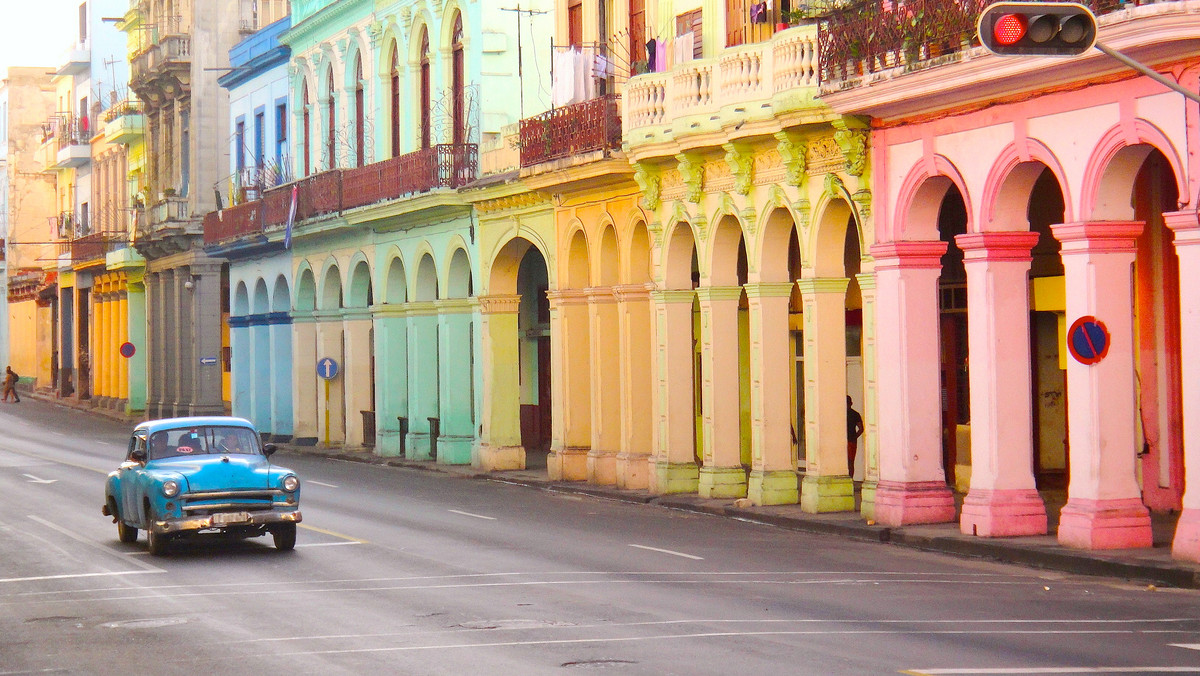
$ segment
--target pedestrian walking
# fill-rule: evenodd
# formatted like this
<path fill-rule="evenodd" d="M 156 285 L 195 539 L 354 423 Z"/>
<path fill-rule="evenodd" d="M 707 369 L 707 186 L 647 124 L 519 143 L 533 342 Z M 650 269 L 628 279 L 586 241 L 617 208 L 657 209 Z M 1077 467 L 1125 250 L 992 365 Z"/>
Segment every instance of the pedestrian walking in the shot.
<path fill-rule="evenodd" d="M 853 407 L 853 402 L 852 397 L 847 395 L 848 450 L 848 472 L 852 480 L 855 473 L 855 463 L 857 450 L 858 440 L 865 429 L 862 417 Z"/>
<path fill-rule="evenodd" d="M 12 370 L 11 366 L 7 365 L 3 383 L 3 401 L 7 402 L 11 394 L 14 399 L 14 403 L 20 403 L 20 398 L 16 389 L 16 385 L 20 377 Z"/>

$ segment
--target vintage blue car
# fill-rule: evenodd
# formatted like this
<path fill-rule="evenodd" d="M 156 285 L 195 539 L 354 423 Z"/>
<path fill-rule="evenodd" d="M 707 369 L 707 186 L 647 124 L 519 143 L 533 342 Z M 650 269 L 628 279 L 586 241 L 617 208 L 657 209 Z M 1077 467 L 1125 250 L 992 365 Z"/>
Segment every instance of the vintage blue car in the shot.
<path fill-rule="evenodd" d="M 268 458 L 276 449 L 273 444 L 262 444 L 253 424 L 243 419 L 230 417 L 186 417 L 143 422 L 133 430 L 124 463 L 107 477 L 103 514 L 113 517 L 121 542 L 135 542 L 140 528 L 146 531 L 149 551 L 156 556 L 165 554 L 172 538 L 201 533 L 223 533 L 244 538 L 271 533 L 277 550 L 287 551 L 295 547 L 297 524 L 303 519 L 299 510 L 300 482 L 295 472 L 272 464 Z"/>

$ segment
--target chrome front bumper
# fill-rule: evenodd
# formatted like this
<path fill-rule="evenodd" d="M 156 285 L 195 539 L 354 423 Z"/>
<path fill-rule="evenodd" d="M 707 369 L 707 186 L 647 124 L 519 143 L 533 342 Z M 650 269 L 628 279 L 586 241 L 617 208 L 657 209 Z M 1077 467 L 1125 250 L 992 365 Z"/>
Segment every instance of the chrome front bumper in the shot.
<path fill-rule="evenodd" d="M 163 520 L 151 522 L 150 527 L 155 533 L 167 534 L 214 529 L 225 529 L 282 523 L 298 523 L 302 521 L 301 511 L 297 510 L 283 512 L 270 510 L 247 512 L 248 520 L 239 521 L 235 523 L 214 523 L 213 515 L 203 516 L 192 516 L 175 519 Z"/>

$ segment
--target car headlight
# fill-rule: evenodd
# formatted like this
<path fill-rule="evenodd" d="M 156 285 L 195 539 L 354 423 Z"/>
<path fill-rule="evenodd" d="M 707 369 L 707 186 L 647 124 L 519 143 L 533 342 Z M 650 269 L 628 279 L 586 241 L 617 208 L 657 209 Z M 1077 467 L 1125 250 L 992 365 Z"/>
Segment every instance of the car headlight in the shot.
<path fill-rule="evenodd" d="M 288 475 L 283 479 L 282 484 L 283 489 L 288 492 L 293 492 L 297 490 L 299 486 L 299 479 L 294 475 Z"/>
<path fill-rule="evenodd" d="M 162 485 L 162 491 L 164 496 L 168 498 L 172 498 L 179 494 L 180 489 L 179 482 L 172 480 L 167 480 Z"/>

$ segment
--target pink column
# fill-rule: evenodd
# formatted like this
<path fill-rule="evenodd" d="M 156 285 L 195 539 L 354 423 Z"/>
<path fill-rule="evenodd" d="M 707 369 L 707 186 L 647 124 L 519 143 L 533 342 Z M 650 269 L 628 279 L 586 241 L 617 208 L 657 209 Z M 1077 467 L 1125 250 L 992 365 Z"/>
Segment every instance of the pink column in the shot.
<path fill-rule="evenodd" d="M 939 241 L 895 242 L 875 246 L 870 250 L 876 261 L 877 378 L 879 394 L 877 405 L 879 425 L 879 479 L 875 500 L 876 522 L 891 526 L 954 521 L 955 513 L 954 497 L 946 482 L 942 459 L 939 351 L 938 280 L 947 243 Z"/>
<path fill-rule="evenodd" d="M 1110 335 L 1108 355 L 1095 365 L 1085 365 L 1070 357 L 1067 362 L 1068 409 L 1067 414 L 1070 469 L 1067 504 L 1062 508 L 1057 540 L 1067 546 L 1088 549 L 1148 547 L 1153 543 L 1148 509 L 1142 503 L 1135 470 L 1137 415 L 1133 351 L 1133 288 L 1131 268 L 1135 257 L 1136 240 L 1145 225 L 1140 222 L 1090 222 L 1053 225 L 1052 231 L 1061 244 L 1066 281 L 1066 318 L 1068 325 L 1088 314 L 1105 324 Z"/>
<path fill-rule="evenodd" d="M 1172 553 L 1174 558 L 1200 562 L 1200 355 L 1196 355 L 1196 348 L 1200 347 L 1200 213 L 1191 211 L 1164 214 L 1165 223 L 1175 232 L 1175 247 L 1179 262 L 1180 315 L 1182 355 L 1182 392 L 1185 488 L 1183 506 L 1174 537 Z"/>
<path fill-rule="evenodd" d="M 968 286 L 968 331 L 972 462 L 970 489 L 963 503 L 960 526 L 962 533 L 993 537 L 1046 534 L 1047 518 L 1043 501 L 1037 491 L 1033 471 L 1032 416 L 1029 327 L 1029 286 L 1030 252 L 1040 236 L 1035 232 L 991 232 L 957 235 L 956 242 L 964 252 Z"/>

